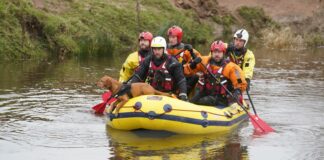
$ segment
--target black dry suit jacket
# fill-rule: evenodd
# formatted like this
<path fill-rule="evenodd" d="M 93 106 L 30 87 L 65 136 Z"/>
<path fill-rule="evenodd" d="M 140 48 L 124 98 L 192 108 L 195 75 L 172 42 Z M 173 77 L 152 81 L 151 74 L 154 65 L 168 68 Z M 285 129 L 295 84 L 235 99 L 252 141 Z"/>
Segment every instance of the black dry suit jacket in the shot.
<path fill-rule="evenodd" d="M 130 81 L 131 83 L 138 82 L 143 82 L 146 80 L 148 73 L 151 60 L 157 66 L 161 65 L 163 62 L 167 61 L 166 64 L 166 68 L 172 77 L 172 78 L 175 82 L 174 83 L 173 90 L 179 89 L 180 93 L 187 93 L 186 82 L 186 80 L 183 73 L 183 69 L 182 65 L 173 57 L 165 54 L 159 59 L 157 59 L 152 55 L 147 56 L 144 61 L 140 64 L 139 68 L 135 73 L 131 80 Z"/>

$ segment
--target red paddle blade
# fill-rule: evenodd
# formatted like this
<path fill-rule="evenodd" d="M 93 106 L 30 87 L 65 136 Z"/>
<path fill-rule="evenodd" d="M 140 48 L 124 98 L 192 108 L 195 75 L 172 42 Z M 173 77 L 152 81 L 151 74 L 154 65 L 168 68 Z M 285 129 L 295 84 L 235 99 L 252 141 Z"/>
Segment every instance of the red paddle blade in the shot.
<path fill-rule="evenodd" d="M 106 103 L 104 102 L 101 103 L 96 105 L 97 106 L 92 107 L 92 108 L 95 112 L 95 114 L 103 114 L 104 112 L 106 107 Z"/>
<path fill-rule="evenodd" d="M 116 100 L 117 100 L 116 98 L 112 97 L 111 98 L 112 94 L 111 91 L 109 91 L 105 92 L 103 95 L 102 93 L 102 98 L 104 102 L 101 103 L 96 105 L 93 107 L 92 108 L 95 112 L 97 114 L 103 114 L 105 110 L 107 104 L 110 104 Z"/>
<path fill-rule="evenodd" d="M 108 100 L 107 103 L 107 104 L 111 105 L 110 104 L 117 100 L 116 98 L 112 97 L 110 97 L 112 98 Z"/>
<path fill-rule="evenodd" d="M 251 113 L 248 113 L 249 117 L 250 118 L 255 130 L 258 132 L 256 133 L 265 133 L 272 132 L 275 130 L 272 128 L 265 122 L 260 118 L 258 116 L 250 114 Z"/>
<path fill-rule="evenodd" d="M 102 99 L 105 103 L 108 99 L 109 98 L 110 98 L 112 94 L 111 91 L 108 90 L 108 91 L 102 94 Z"/>

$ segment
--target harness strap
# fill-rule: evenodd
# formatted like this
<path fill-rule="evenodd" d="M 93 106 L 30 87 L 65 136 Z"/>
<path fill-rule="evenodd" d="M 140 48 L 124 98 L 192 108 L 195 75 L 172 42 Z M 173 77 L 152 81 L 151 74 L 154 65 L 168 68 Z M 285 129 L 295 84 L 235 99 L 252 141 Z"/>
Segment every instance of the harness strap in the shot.
<path fill-rule="evenodd" d="M 133 97 L 130 91 L 131 89 L 131 84 L 123 84 L 119 90 L 115 95 L 118 97 L 126 94 L 130 97 L 128 98 L 132 98 Z"/>

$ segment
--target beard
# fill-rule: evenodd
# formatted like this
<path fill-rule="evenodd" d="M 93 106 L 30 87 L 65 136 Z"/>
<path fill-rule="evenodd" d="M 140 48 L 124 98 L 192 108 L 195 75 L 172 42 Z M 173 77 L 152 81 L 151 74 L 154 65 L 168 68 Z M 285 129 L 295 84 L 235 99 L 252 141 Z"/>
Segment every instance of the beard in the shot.
<path fill-rule="evenodd" d="M 149 46 L 144 44 L 140 44 L 140 49 L 143 50 L 149 50 L 151 48 Z"/>
<path fill-rule="evenodd" d="M 240 49 L 244 48 L 244 43 L 243 46 L 239 44 L 234 44 L 235 49 L 238 50 L 242 50 Z"/>
<path fill-rule="evenodd" d="M 220 57 L 220 56 L 217 56 L 213 57 L 214 61 L 217 62 L 221 62 L 223 58 Z"/>
<path fill-rule="evenodd" d="M 163 55 L 164 54 L 160 55 L 154 54 L 154 58 L 157 60 L 161 59 Z"/>

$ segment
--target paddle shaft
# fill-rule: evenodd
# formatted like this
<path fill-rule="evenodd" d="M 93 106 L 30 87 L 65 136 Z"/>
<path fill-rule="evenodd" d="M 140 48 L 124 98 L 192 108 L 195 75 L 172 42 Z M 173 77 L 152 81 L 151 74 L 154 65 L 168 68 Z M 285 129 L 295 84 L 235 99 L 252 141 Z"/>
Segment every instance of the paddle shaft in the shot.
<path fill-rule="evenodd" d="M 248 96 L 250 102 L 252 106 L 252 108 L 254 112 L 255 115 L 257 115 L 257 113 L 253 103 L 250 95 L 248 90 L 246 90 L 246 92 Z"/>
<path fill-rule="evenodd" d="M 109 97 L 105 102 L 106 105 L 112 98 L 117 98 L 119 96 L 117 95 L 113 95 Z"/>
<path fill-rule="evenodd" d="M 172 56 L 176 58 L 176 56 L 180 55 L 181 53 L 187 50 L 187 49 L 181 49 L 177 54 L 173 55 Z M 192 50 L 188 50 L 189 51 L 192 58 L 193 59 L 195 59 L 197 56 L 194 54 L 193 49 Z"/>
<path fill-rule="evenodd" d="M 238 98 L 234 96 L 220 81 L 219 83 L 231 97 L 235 98 L 234 99 L 244 111 L 248 114 L 249 114 L 249 113 L 243 104 L 238 101 L 240 100 L 236 99 Z M 202 65 L 213 78 L 217 81 L 217 77 L 215 77 L 215 75 L 209 70 L 208 69 L 203 63 L 201 63 Z"/>
<path fill-rule="evenodd" d="M 172 56 L 175 57 L 179 55 L 186 50 L 184 49 L 180 49 L 182 50 L 178 51 L 178 53 Z"/>
<path fill-rule="evenodd" d="M 238 105 L 246 112 L 250 119 L 255 129 L 261 130 L 260 131 L 265 133 L 269 132 L 273 132 L 274 130 L 260 118 L 259 117 L 255 115 L 251 115 L 250 113 L 242 103 L 241 104 L 237 98 L 238 97 L 233 96 L 233 94 L 220 82 L 219 82 L 220 84 L 230 96 L 234 98 Z M 210 70 L 208 70 L 206 66 L 202 63 L 201 63 L 203 66 L 212 77 L 217 81 L 217 79 L 214 74 L 212 74 Z"/>
<path fill-rule="evenodd" d="M 249 100 L 252 106 L 253 111 L 257 117 L 257 113 L 251 98 L 248 90 L 246 90 Z M 215 80 L 217 80 L 217 79 L 214 74 L 211 73 L 204 64 L 201 63 L 208 72 L 208 73 L 212 75 Z M 222 86 L 224 85 L 220 83 L 223 88 L 225 88 L 226 91 L 233 97 L 233 96 L 228 90 L 225 86 Z M 191 53 L 191 55 L 193 58 L 194 60 L 197 56 L 193 53 Z M 239 102 L 236 98 L 235 96 L 234 99 L 238 102 Z"/>

